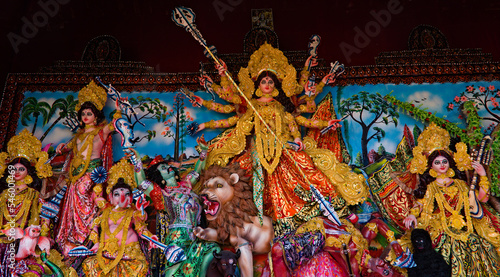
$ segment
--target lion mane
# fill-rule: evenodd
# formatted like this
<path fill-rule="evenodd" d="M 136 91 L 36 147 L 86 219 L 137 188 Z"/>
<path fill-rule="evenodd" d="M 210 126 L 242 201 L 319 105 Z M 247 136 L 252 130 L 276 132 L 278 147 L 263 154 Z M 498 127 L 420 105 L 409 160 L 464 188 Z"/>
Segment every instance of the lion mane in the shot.
<path fill-rule="evenodd" d="M 215 165 L 210 166 L 202 175 L 200 183 L 203 184 L 210 179 L 216 177 L 222 177 L 227 183 L 233 187 L 234 191 L 234 197 L 228 202 L 219 204 L 221 205 L 218 215 L 215 220 L 209 221 L 208 226 L 217 230 L 218 241 L 224 242 L 228 239 L 230 234 L 238 234 L 238 228 L 243 228 L 245 222 L 252 223 L 251 216 L 257 216 L 258 211 L 253 200 L 253 191 L 250 176 L 246 175 L 244 170 L 240 168 L 238 164 L 234 163 L 226 167 Z M 239 179 L 237 183 L 233 184 L 230 179 L 230 175 L 237 172 Z M 203 189 L 201 193 L 203 195 Z"/>

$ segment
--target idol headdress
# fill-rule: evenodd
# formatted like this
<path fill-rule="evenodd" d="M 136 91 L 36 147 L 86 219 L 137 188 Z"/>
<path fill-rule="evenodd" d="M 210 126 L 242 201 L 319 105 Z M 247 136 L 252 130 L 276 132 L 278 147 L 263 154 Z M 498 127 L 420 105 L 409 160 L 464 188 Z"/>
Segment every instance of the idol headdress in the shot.
<path fill-rule="evenodd" d="M 0 153 L 0 177 L 2 177 L 7 166 L 7 164 L 17 158 L 26 158 L 35 168 L 39 178 L 45 178 L 49 177 L 53 174 L 51 165 L 46 163 L 48 159 L 48 153 L 42 150 L 42 143 L 25 128 L 22 132 L 10 139 L 7 145 L 7 152 Z"/>
<path fill-rule="evenodd" d="M 453 156 L 458 169 L 461 171 L 468 169 L 472 169 L 471 164 L 471 159 L 467 152 L 467 148 L 466 143 L 460 142 L 455 145 L 457 152 L 453 153 L 449 148 L 450 138 L 449 132 L 438 126 L 433 122 L 421 133 L 418 139 L 418 145 L 413 150 L 413 158 L 410 167 L 410 171 L 413 173 L 423 174 L 428 167 L 427 158 L 433 151 L 441 150 L 446 152 Z"/>
<path fill-rule="evenodd" d="M 272 47 L 270 44 L 264 43 L 260 48 L 251 55 L 250 60 L 247 67 L 240 70 L 238 76 L 240 83 L 240 88 L 249 99 L 255 90 L 254 82 L 262 72 L 268 71 L 274 73 L 282 83 L 282 88 L 286 95 L 290 97 L 299 93 L 303 90 L 299 85 L 296 79 L 297 75 L 295 68 L 289 63 L 283 52 L 278 49 Z"/>

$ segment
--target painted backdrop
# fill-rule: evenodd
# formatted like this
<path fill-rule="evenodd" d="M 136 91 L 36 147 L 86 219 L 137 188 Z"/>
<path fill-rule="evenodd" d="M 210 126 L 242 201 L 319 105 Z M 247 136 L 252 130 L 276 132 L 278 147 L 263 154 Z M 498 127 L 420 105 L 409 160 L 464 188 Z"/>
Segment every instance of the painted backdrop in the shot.
<path fill-rule="evenodd" d="M 401 110 L 396 109 L 390 105 L 382 106 L 383 97 L 390 94 L 399 100 L 409 102 L 449 121 L 461 124 L 462 128 L 467 127 L 457 108 L 466 100 L 475 100 L 480 110 L 480 116 L 488 119 L 483 121 L 483 132 L 488 133 L 499 121 L 498 100 L 500 96 L 500 81 L 488 82 L 415 84 L 406 85 L 402 84 L 353 85 L 341 87 L 334 86 L 328 87 L 315 99 L 320 102 L 328 93 L 332 94 L 333 102 L 338 118 L 348 115 L 342 122 L 342 131 L 347 148 L 351 157 L 351 164 L 366 166 L 367 162 L 363 160 L 363 155 L 372 150 L 376 152 L 384 151 L 388 154 L 394 153 L 397 146 L 403 135 L 403 128 L 406 123 L 411 129 L 416 126 L 423 130 L 425 124 L 414 119 Z M 207 141 L 218 135 L 223 130 L 204 130 L 193 137 L 186 133 L 187 126 L 193 122 L 201 123 L 212 119 L 216 120 L 231 116 L 212 112 L 202 107 L 198 108 L 192 106 L 182 93 L 174 92 L 123 92 L 122 96 L 128 98 L 137 114 L 138 118 L 145 126 L 138 123 L 134 124 L 135 137 L 139 139 L 135 147 L 139 153 L 153 157 L 157 155 L 173 158 L 177 148 L 179 157 L 183 152 L 187 158 L 197 156 L 195 148 L 197 136 L 204 134 Z M 42 145 L 50 147 L 69 140 L 72 136 L 72 131 L 63 123 L 67 123 L 69 115 L 74 114 L 74 103 L 77 99 L 77 92 L 35 92 L 25 92 L 24 105 L 18 125 L 17 133 L 26 127 L 42 140 Z M 114 157 L 116 161 L 123 156 L 119 135 L 114 135 Z M 104 111 L 109 122 L 114 105 L 109 99 Z M 196 95 L 208 100 L 210 95 L 199 90 Z M 367 125 L 364 140 L 363 144 L 363 124 Z M 135 122 L 134 118 L 130 117 L 131 123 Z M 216 102 L 224 103 L 219 98 Z"/>

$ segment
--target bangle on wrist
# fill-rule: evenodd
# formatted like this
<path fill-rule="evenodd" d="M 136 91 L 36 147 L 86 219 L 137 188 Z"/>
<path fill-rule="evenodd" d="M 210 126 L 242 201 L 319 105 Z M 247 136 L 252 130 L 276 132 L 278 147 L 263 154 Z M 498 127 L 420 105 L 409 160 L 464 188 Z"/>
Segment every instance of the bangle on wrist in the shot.
<path fill-rule="evenodd" d="M 148 180 L 143 180 L 145 181 L 142 181 L 140 185 L 140 189 L 143 191 L 146 191 L 151 185 L 152 187 L 152 182 Z"/>

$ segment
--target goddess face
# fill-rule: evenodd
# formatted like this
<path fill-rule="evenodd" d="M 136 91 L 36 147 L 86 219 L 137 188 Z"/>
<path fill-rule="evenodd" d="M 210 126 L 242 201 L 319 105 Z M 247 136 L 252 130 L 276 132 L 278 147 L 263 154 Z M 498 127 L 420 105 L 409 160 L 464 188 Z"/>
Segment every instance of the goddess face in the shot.
<path fill-rule="evenodd" d="M 81 118 L 84 124 L 87 125 L 95 125 L 95 122 L 96 118 L 94 114 L 91 109 L 84 109 L 81 114 Z"/>
<path fill-rule="evenodd" d="M 27 169 L 24 165 L 20 163 L 17 163 L 14 165 L 15 169 L 14 180 L 16 181 L 20 181 L 24 179 L 28 174 L 28 170 Z"/>
<path fill-rule="evenodd" d="M 264 95 L 272 93 L 275 87 L 275 85 L 273 79 L 270 77 L 267 76 L 263 78 L 262 79 L 260 82 L 259 87 L 263 93 Z"/>
<path fill-rule="evenodd" d="M 110 201 L 113 206 L 119 206 L 120 208 L 124 208 L 129 207 L 129 206 L 132 201 L 132 195 L 129 189 L 125 188 L 118 188 L 113 191 Z"/>
<path fill-rule="evenodd" d="M 432 163 L 432 168 L 437 172 L 438 176 L 442 174 L 445 174 L 449 168 L 449 162 L 446 157 L 441 156 L 437 156 Z"/>

